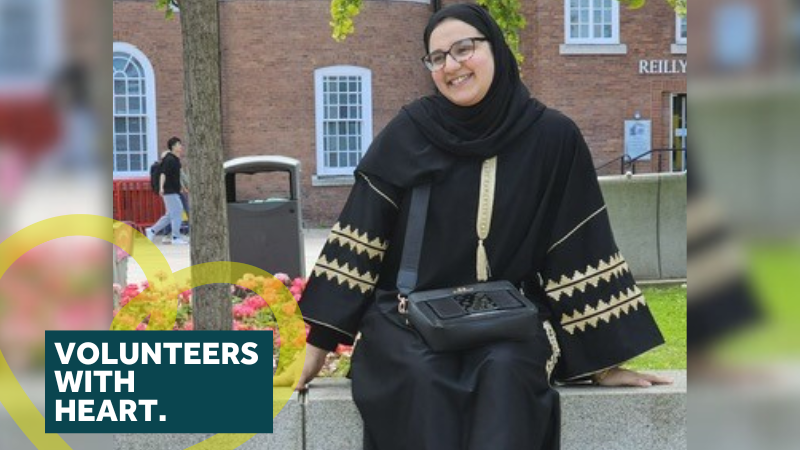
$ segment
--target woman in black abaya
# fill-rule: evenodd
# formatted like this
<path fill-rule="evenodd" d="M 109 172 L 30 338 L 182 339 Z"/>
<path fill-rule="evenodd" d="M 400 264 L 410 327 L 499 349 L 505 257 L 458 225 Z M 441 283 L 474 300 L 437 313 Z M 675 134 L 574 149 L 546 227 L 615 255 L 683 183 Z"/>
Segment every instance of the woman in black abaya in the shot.
<path fill-rule="evenodd" d="M 667 380 L 618 368 L 619 364 L 663 342 L 643 298 L 615 244 L 589 150 L 574 122 L 532 98 L 520 79 L 518 66 L 496 23 L 481 7 L 461 4 L 446 8 L 433 15 L 424 33 L 425 59 L 439 93 L 406 105 L 375 140 L 356 171 L 356 183 L 314 269 L 300 305 L 311 330 L 300 390 L 319 372 L 326 354 L 340 343 L 351 344 L 360 332 L 352 363 L 353 396 L 364 420 L 366 450 L 485 450 L 489 449 L 550 450 L 559 449 L 559 399 L 550 382 L 591 379 L 602 385 L 646 386 Z M 473 284 L 478 281 L 507 280 L 522 288 L 540 307 L 540 321 L 530 324 L 540 332 L 531 341 L 499 342 L 462 352 L 434 353 L 399 316 L 396 284 L 413 186 L 432 182 L 417 288 L 423 290 Z M 478 200 L 485 161 L 496 162 L 494 201 L 488 235 L 477 236 Z"/>

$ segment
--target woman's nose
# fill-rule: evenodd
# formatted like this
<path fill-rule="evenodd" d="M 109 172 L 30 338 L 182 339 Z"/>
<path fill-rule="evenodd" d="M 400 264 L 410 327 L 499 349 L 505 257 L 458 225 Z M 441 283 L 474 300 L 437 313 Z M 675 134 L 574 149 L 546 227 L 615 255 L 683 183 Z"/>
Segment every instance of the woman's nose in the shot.
<path fill-rule="evenodd" d="M 460 68 L 461 64 L 450 54 L 448 52 L 445 59 L 445 63 L 443 69 L 445 72 Z"/>

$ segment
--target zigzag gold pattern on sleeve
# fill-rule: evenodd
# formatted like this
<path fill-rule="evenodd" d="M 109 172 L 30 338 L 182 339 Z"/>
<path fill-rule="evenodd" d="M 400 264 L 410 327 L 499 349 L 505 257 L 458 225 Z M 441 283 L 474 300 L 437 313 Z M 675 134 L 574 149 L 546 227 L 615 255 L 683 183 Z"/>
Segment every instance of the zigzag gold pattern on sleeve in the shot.
<path fill-rule="evenodd" d="M 341 265 L 335 260 L 329 261 L 322 255 L 317 262 L 313 270 L 313 275 L 318 276 L 324 276 L 330 281 L 336 281 L 340 285 L 346 283 L 351 290 L 359 289 L 364 294 L 370 293 L 374 287 L 378 280 L 378 276 L 373 276 L 368 272 L 362 274 L 355 268 L 351 269 L 347 263 Z"/>
<path fill-rule="evenodd" d="M 597 328 L 601 320 L 606 323 L 610 323 L 613 317 L 619 319 L 623 315 L 627 315 L 631 309 L 638 310 L 639 305 L 646 306 L 645 299 L 641 291 L 635 285 L 633 287 L 624 292 L 620 292 L 619 296 L 612 296 L 608 303 L 601 300 L 595 308 L 587 304 L 583 312 L 575 310 L 573 314 L 563 314 L 561 320 L 561 327 L 570 334 L 574 334 L 576 328 L 581 331 L 585 331 L 587 325 Z"/>
<path fill-rule="evenodd" d="M 571 297 L 576 289 L 582 293 L 586 290 L 587 286 L 597 287 L 600 280 L 610 281 L 613 276 L 620 277 L 623 273 L 630 272 L 624 257 L 619 253 L 610 256 L 608 263 L 601 259 L 596 267 L 588 265 L 584 272 L 579 271 L 575 271 L 572 277 L 563 275 L 558 282 L 549 280 L 545 288 L 547 295 L 555 301 L 560 301 L 562 296 Z"/>
<path fill-rule="evenodd" d="M 370 239 L 366 232 L 361 233 L 356 229 L 351 228 L 349 225 L 342 228 L 338 221 L 332 228 L 331 233 L 328 239 L 328 243 L 337 243 L 344 248 L 348 248 L 360 255 L 366 252 L 370 259 L 377 257 L 381 262 L 388 247 L 388 242 L 379 238 Z"/>

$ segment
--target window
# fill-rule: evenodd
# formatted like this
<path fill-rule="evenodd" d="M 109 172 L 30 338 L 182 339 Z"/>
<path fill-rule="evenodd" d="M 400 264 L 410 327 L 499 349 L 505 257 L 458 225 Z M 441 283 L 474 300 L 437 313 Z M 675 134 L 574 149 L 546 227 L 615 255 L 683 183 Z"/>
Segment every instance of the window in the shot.
<path fill-rule="evenodd" d="M 155 107 L 155 86 L 152 66 L 144 55 L 130 44 L 114 43 L 113 60 L 113 133 L 114 137 L 113 150 L 113 176 L 146 176 L 149 172 L 149 164 L 157 158 Z"/>
<path fill-rule="evenodd" d="M 676 43 L 685 45 L 687 42 L 687 34 L 688 30 L 687 23 L 687 16 L 682 17 L 676 14 Z"/>
<path fill-rule="evenodd" d="M 565 0 L 565 31 L 567 44 L 619 44 L 619 2 L 615 0 Z"/>
<path fill-rule="evenodd" d="M 51 81 L 60 64 L 61 50 L 60 2 L 52 0 L 0 0 L 0 90 L 15 92 L 27 88 L 42 88 Z"/>
<path fill-rule="evenodd" d="M 372 140 L 372 118 L 371 73 L 368 69 L 349 66 L 336 66 L 315 70 L 317 164 L 317 176 L 352 176 L 353 172 Z"/>

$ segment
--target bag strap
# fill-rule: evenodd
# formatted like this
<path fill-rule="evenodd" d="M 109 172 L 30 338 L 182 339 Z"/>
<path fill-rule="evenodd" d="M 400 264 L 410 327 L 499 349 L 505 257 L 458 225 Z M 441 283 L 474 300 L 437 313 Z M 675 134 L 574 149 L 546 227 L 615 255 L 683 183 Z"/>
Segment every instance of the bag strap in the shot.
<path fill-rule="evenodd" d="M 397 280 L 397 286 L 400 297 L 406 297 L 413 292 L 416 287 L 418 279 L 418 270 L 429 204 L 431 184 L 425 184 L 414 187 L 412 191 L 411 204 L 402 257 Z M 490 232 L 496 180 L 497 156 L 484 160 L 482 168 L 477 222 L 478 246 L 476 258 L 476 264 L 477 278 L 479 282 L 487 281 L 491 274 L 484 243 Z"/>
<path fill-rule="evenodd" d="M 416 287 L 418 276 L 418 268 L 421 252 L 429 201 L 431 184 L 417 186 L 413 189 L 408 223 L 400 268 L 398 274 L 397 285 L 400 295 L 404 296 L 408 296 Z"/>

